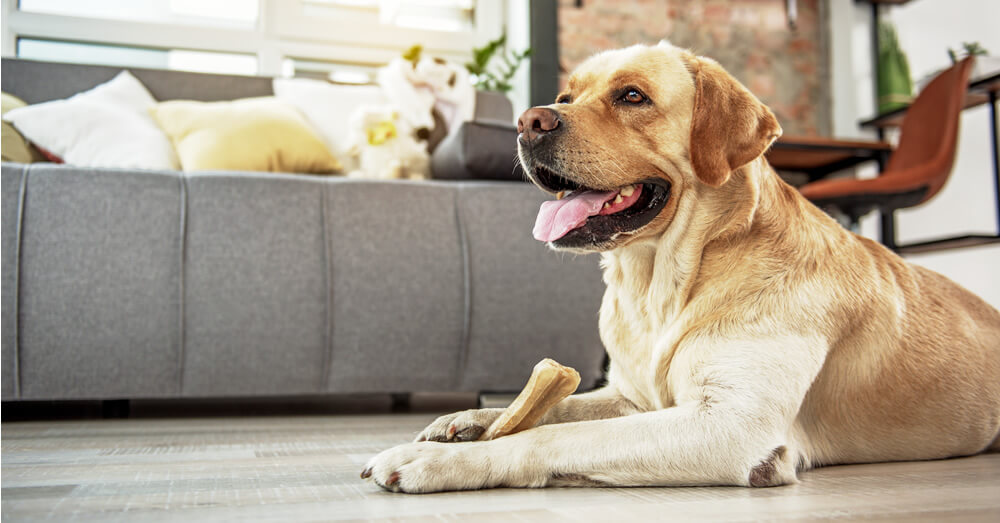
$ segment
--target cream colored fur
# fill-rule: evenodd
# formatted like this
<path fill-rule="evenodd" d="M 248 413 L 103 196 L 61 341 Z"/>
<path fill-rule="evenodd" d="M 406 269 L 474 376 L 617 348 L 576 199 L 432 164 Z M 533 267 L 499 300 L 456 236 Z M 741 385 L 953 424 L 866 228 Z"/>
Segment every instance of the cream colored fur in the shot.
<path fill-rule="evenodd" d="M 849 233 L 778 178 L 760 153 L 781 133 L 769 112 L 712 62 L 666 44 L 603 53 L 582 64 L 567 86 L 569 104 L 551 105 L 569 125 L 558 146 L 574 155 L 555 155 L 556 166 L 589 187 L 605 189 L 635 183 L 654 173 L 671 183 L 671 201 L 649 225 L 621 236 L 600 256 L 607 288 L 601 307 L 600 332 L 611 361 L 607 387 L 565 399 L 534 429 L 488 442 L 441 443 L 475 438 L 500 412 L 496 409 L 466 411 L 439 418 L 412 443 L 390 449 L 371 459 L 364 474 L 380 485 L 394 491 L 423 492 L 504 486 L 535 487 L 558 485 L 779 485 L 797 481 L 797 471 L 823 465 L 881 461 L 938 459 L 1000 449 L 1000 313 L 943 276 L 910 264 L 874 242 Z M 655 104 L 648 109 L 623 114 L 605 99 L 621 83 L 640 82 Z M 749 125 L 745 142 L 710 143 L 712 126 L 737 130 Z M 734 97 L 740 101 L 707 107 L 712 96 Z M 754 159 L 717 169 L 750 150 Z M 734 146 L 737 153 L 713 159 L 705 156 Z"/>

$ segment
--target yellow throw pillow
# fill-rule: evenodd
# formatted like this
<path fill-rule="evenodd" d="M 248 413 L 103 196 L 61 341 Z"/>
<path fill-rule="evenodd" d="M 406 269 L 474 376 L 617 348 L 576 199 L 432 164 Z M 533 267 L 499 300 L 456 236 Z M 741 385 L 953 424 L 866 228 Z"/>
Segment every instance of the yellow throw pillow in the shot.
<path fill-rule="evenodd" d="M 170 101 L 160 103 L 151 110 L 152 115 L 172 141 L 185 171 L 214 170 L 235 170 L 325 174 L 339 172 L 343 167 L 295 108 L 272 97 L 260 97 L 221 102 Z"/>
<path fill-rule="evenodd" d="M 45 160 L 44 156 L 35 148 L 31 146 L 15 127 L 5 120 L 2 123 L 2 132 L 0 136 L 2 140 L 2 160 L 23 163 L 31 163 Z M 18 98 L 7 93 L 2 93 L 2 104 L 0 104 L 0 113 L 4 114 L 11 110 L 28 105 Z"/>

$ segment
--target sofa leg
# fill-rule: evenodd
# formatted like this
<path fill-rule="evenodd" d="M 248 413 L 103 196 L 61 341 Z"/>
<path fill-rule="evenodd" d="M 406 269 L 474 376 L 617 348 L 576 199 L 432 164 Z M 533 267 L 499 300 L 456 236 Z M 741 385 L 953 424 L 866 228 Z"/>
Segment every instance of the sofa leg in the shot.
<path fill-rule="evenodd" d="M 409 411 L 411 406 L 411 393 L 391 393 L 391 412 L 402 412 Z"/>
<path fill-rule="evenodd" d="M 102 417 L 105 419 L 125 419 L 129 417 L 130 411 L 130 401 L 126 399 L 119 400 L 102 400 L 101 405 Z"/>

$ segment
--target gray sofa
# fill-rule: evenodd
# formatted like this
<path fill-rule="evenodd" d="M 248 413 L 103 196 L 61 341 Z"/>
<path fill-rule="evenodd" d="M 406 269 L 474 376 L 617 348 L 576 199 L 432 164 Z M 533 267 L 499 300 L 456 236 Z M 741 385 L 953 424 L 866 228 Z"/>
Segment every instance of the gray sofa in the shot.
<path fill-rule="evenodd" d="M 602 287 L 596 258 L 557 255 L 530 237 L 534 215 L 544 195 L 524 182 L 465 180 L 450 170 L 445 181 L 379 182 L 288 174 L 228 172 L 194 173 L 82 168 L 62 165 L 4 163 L 2 177 L 2 400 L 41 400 L 244 397 L 373 392 L 519 391 L 535 361 L 548 356 L 580 369 L 585 390 L 600 379 L 603 354 L 597 331 L 597 315 Z M 119 68 L 41 63 L 7 59 L 2 61 L 2 89 L 32 103 L 66 97 L 111 79 Z M 157 99 L 219 100 L 271 94 L 270 79 L 131 69 Z M 502 118 L 503 104 L 493 106 L 483 120 Z M 454 154 L 461 141 L 441 146 L 435 154 Z"/>

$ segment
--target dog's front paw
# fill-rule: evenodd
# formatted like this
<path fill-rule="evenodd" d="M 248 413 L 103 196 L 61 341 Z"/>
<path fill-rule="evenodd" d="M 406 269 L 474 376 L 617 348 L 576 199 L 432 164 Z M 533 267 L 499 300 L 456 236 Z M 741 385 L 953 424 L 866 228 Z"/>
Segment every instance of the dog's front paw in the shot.
<path fill-rule="evenodd" d="M 471 443 L 464 445 L 448 445 L 437 442 L 418 442 L 401 445 L 382 452 L 370 460 L 361 475 L 362 478 L 371 479 L 382 488 L 393 492 L 414 493 L 424 493 L 451 490 L 471 490 L 494 486 L 490 480 L 489 462 L 483 458 L 484 454 L 479 447 L 480 443 Z"/>
<path fill-rule="evenodd" d="M 421 432 L 416 439 L 417 442 L 427 441 L 446 442 L 477 441 L 482 435 L 502 413 L 505 409 L 495 408 L 488 409 L 473 409 L 450 414 L 439 417 Z"/>

